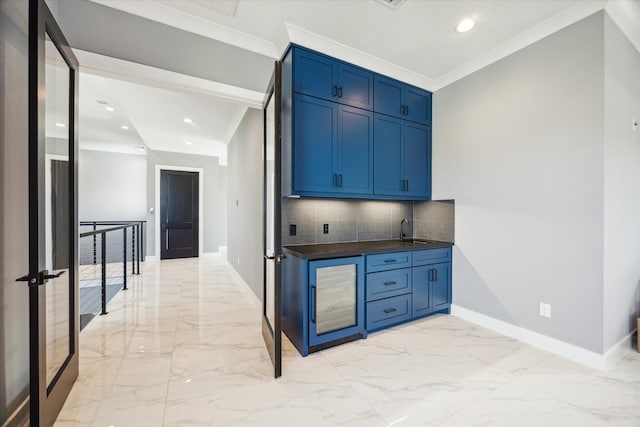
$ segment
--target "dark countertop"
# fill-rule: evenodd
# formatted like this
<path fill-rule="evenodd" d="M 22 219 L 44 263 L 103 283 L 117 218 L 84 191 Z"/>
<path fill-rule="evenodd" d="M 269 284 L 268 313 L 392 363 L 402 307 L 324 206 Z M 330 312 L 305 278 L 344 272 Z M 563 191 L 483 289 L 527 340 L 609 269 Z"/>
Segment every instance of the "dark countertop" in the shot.
<path fill-rule="evenodd" d="M 447 242 L 417 239 L 403 242 L 396 240 L 386 240 L 336 243 L 316 244 L 283 246 L 284 253 L 291 256 L 310 260 L 363 255 L 381 253 L 406 251 L 453 247 L 453 242 Z"/>

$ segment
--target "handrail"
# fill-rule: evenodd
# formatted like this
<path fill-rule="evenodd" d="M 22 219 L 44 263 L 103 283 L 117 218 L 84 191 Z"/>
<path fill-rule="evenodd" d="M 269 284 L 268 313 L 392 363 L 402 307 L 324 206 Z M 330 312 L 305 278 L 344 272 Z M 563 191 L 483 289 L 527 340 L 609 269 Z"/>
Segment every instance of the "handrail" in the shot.
<path fill-rule="evenodd" d="M 106 276 L 107 260 L 106 254 L 107 250 L 106 239 L 107 233 L 123 230 L 123 290 L 127 290 L 127 228 L 131 228 L 131 252 L 132 274 L 136 275 L 140 275 L 140 260 L 144 261 L 142 235 L 146 221 L 81 221 L 80 226 L 92 226 L 93 230 L 78 234 L 80 238 L 89 237 L 93 237 L 93 265 L 97 264 L 97 246 L 96 235 L 102 235 L 101 242 L 101 273 L 102 309 L 100 315 L 108 315 L 107 308 Z M 96 225 L 116 225 L 113 227 L 100 229 L 96 229 Z"/>
<path fill-rule="evenodd" d="M 123 225 L 116 227 L 85 232 L 84 233 L 80 233 L 80 238 L 85 237 L 87 237 L 99 234 L 105 233 L 122 229 L 130 227 L 137 226 L 137 223 L 128 223 L 130 224 Z"/>

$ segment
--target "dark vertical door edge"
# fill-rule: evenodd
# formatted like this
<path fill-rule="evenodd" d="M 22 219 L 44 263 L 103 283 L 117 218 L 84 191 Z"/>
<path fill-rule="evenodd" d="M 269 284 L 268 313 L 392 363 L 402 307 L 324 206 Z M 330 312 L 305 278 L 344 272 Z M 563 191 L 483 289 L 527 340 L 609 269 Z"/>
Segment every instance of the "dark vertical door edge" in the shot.
<path fill-rule="evenodd" d="M 29 0 L 29 56 L 28 77 L 29 115 L 28 119 L 29 133 L 28 143 L 29 147 L 29 277 L 35 282 L 29 283 L 30 404 L 30 426 L 35 427 L 53 425 L 78 375 L 78 341 L 79 337 L 78 312 L 78 265 L 77 240 L 78 233 L 77 176 L 77 153 L 78 63 L 67 41 L 43 0 Z M 71 169 L 68 181 L 69 207 L 68 229 L 70 242 L 68 250 L 69 270 L 69 353 L 51 382 L 47 385 L 46 364 L 46 287 L 41 273 L 46 269 L 45 252 L 45 190 L 44 186 L 45 162 L 45 63 L 45 45 L 47 34 L 69 68 L 68 117 L 69 165 Z"/>
<path fill-rule="evenodd" d="M 281 98 L 282 88 L 282 65 L 281 61 L 276 61 L 274 73 L 270 82 L 263 108 L 264 115 L 263 182 L 263 251 L 264 255 L 263 266 L 262 330 L 263 339 L 274 367 L 274 377 L 279 378 L 282 373 L 282 341 L 281 318 L 282 305 L 281 266 L 283 257 L 281 246 L 281 150 L 282 124 L 282 102 Z M 268 132 L 274 132 L 274 157 L 273 184 L 272 189 L 268 188 L 267 177 L 267 138 Z M 267 210 L 267 191 L 273 191 L 273 254 L 267 254 L 267 235 L 269 228 Z M 273 262 L 273 287 L 273 324 L 269 321 L 268 314 L 267 294 L 268 272 L 267 266 L 268 262 Z M 274 102 L 274 129 L 269 129 L 267 121 L 267 108 L 271 102 Z"/>

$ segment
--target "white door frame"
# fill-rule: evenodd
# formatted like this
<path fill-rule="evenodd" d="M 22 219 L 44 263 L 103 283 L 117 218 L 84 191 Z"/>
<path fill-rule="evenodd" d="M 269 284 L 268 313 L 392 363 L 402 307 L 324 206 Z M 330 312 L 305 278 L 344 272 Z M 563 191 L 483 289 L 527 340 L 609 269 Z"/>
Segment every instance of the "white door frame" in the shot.
<path fill-rule="evenodd" d="M 160 246 L 161 235 L 160 230 L 161 226 L 160 189 L 160 184 L 161 170 L 181 171 L 190 172 L 199 172 L 199 187 L 198 196 L 199 204 L 198 208 L 199 212 L 198 229 L 198 256 L 201 257 L 203 253 L 203 238 L 204 234 L 203 223 L 203 198 L 204 188 L 203 184 L 204 180 L 204 169 L 184 166 L 160 165 L 155 165 L 155 206 L 154 211 L 155 215 L 155 249 L 156 259 L 161 261 Z"/>

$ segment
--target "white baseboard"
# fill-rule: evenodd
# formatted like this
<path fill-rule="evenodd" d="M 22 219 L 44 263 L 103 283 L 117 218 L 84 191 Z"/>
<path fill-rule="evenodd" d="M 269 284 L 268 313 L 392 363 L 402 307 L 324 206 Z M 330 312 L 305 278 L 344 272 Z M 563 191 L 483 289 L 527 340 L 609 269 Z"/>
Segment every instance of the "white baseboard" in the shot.
<path fill-rule="evenodd" d="M 217 252 L 202 252 L 199 257 L 202 258 L 210 258 L 214 257 L 219 256 L 219 253 Z"/>
<path fill-rule="evenodd" d="M 158 261 L 158 257 L 157 256 L 147 255 L 145 257 L 145 261 Z"/>
<path fill-rule="evenodd" d="M 518 326 L 484 315 L 479 313 L 456 305 L 451 305 L 451 314 L 459 317 L 476 324 L 539 348 L 601 371 L 606 371 L 612 368 L 622 355 L 625 349 L 625 344 L 629 342 L 631 335 L 626 337 L 604 354 L 600 354 Z"/>
<path fill-rule="evenodd" d="M 261 305 L 262 303 L 261 301 L 248 284 L 240 274 L 234 267 L 231 263 L 227 261 L 227 265 L 229 266 L 232 273 L 236 278 L 246 289 L 255 299 L 257 305 Z"/>
<path fill-rule="evenodd" d="M 631 346 L 632 337 L 636 331 L 635 329 L 628 335 L 622 338 L 619 342 L 614 345 L 604 354 L 605 362 L 605 366 L 607 371 L 611 370 L 615 365 L 624 355 L 624 354 Z"/>

